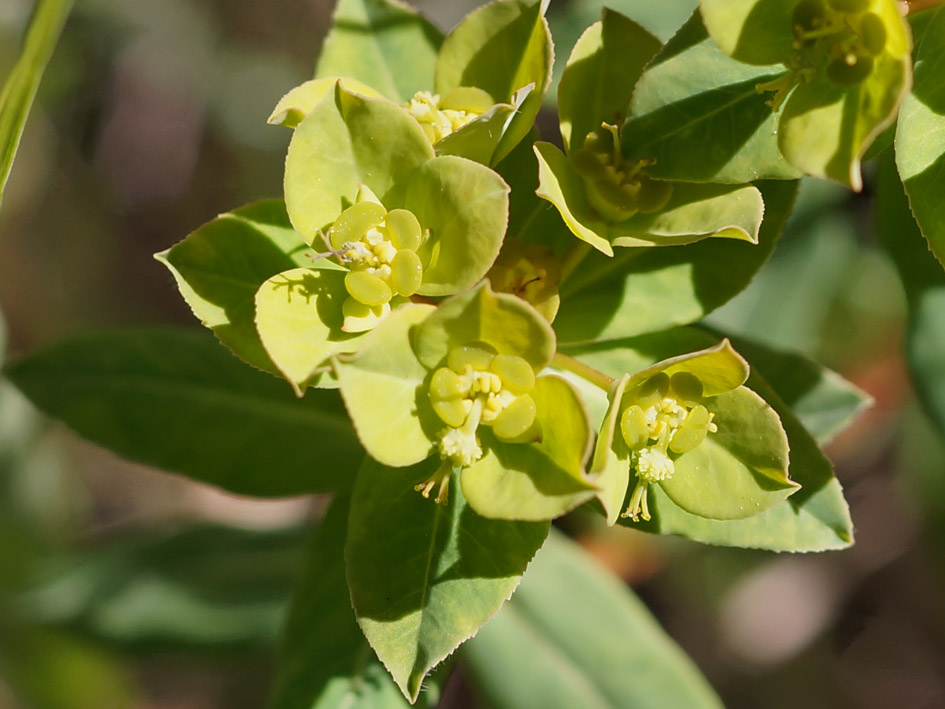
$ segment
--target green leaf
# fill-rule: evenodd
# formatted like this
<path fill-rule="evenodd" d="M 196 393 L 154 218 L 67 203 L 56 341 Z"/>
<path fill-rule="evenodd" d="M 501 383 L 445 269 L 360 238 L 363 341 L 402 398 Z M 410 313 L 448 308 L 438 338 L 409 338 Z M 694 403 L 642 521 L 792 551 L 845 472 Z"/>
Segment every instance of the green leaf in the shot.
<path fill-rule="evenodd" d="M 361 184 L 367 185 L 387 206 L 401 200 L 406 179 L 418 166 L 434 157 L 434 151 L 421 127 L 405 110 L 386 100 L 369 98 L 350 93 L 338 83 L 333 100 L 323 100 L 297 125 L 288 149 L 284 182 L 286 205 L 291 222 L 308 243 L 313 243 L 319 231 L 330 225 L 345 208 L 355 202 Z"/>
<path fill-rule="evenodd" d="M 535 85 L 505 129 L 490 164 L 497 164 L 531 129 L 550 81 L 553 56 L 551 36 L 539 0 L 497 0 L 468 14 L 443 42 L 436 67 L 435 90 L 442 96 L 461 86 L 476 87 L 484 90 L 500 103 L 512 103 L 513 94 L 531 84 Z"/>
<path fill-rule="evenodd" d="M 745 287 L 771 253 L 792 206 L 797 187 L 795 182 L 764 182 L 759 185 L 764 196 L 766 217 L 759 231 L 759 243 L 755 245 L 741 241 L 714 239 L 679 247 L 622 249 L 612 258 L 592 252 L 561 286 L 562 303 L 554 324 L 560 343 L 573 343 L 622 338 L 696 321 L 726 302 Z"/>
<path fill-rule="evenodd" d="M 720 237 L 756 242 L 764 211 L 764 203 L 760 192 L 751 185 L 737 185 L 674 183 L 672 193 L 666 205 L 657 212 L 647 214 L 639 212 L 625 221 L 614 224 L 603 221 L 590 204 L 586 195 L 584 179 L 578 174 L 567 157 L 551 144 L 541 142 L 534 144 L 539 161 L 539 187 L 537 194 L 555 205 L 571 232 L 606 255 L 613 255 L 612 247 L 661 246 L 687 244 L 710 237 Z"/>
<path fill-rule="evenodd" d="M 0 203 L 30 110 L 44 72 L 57 44 L 61 31 L 73 4 L 73 0 L 38 0 L 27 31 L 19 57 L 7 77 L 0 94 Z"/>
<path fill-rule="evenodd" d="M 16 363 L 5 372 L 12 382 L 45 413 L 60 420 L 90 440 L 132 460 L 156 466 L 241 494 L 265 497 L 295 495 L 349 487 L 355 460 L 360 460 L 360 449 L 335 392 L 315 390 L 302 400 L 294 398 L 282 383 L 239 362 L 206 335 L 174 330 L 145 330 L 85 335 L 60 344 Z"/>
<path fill-rule="evenodd" d="M 468 158 L 484 165 L 493 165 L 496 149 L 503 135 L 503 131 L 511 117 L 518 109 L 517 105 L 502 103 L 494 105 L 487 111 L 443 138 L 436 143 L 435 148 L 437 155 L 453 155 Z M 521 106 L 521 100 L 515 103 Z"/>
<path fill-rule="evenodd" d="M 260 339 L 272 360 L 290 383 L 298 396 L 302 395 L 304 385 L 313 377 L 328 368 L 328 358 L 337 353 L 355 351 L 362 338 L 360 334 L 345 333 L 341 329 L 344 320 L 341 309 L 342 304 L 348 296 L 344 282 L 345 272 L 333 269 L 296 268 L 273 276 L 262 285 L 256 295 L 256 324 Z"/>
<path fill-rule="evenodd" d="M 410 706 L 370 648 L 356 621 L 345 576 L 344 548 L 347 532 L 350 495 L 335 497 L 311 540 L 303 573 L 296 586 L 286 624 L 278 676 L 268 709 L 332 709 L 343 706 L 353 709 L 406 709 Z M 435 705 L 438 691 L 427 682 L 420 706 Z"/>
<path fill-rule="evenodd" d="M 359 472 L 353 495 L 345 555 L 352 602 L 362 631 L 409 701 L 417 699 L 425 674 L 476 633 L 513 593 L 526 566 L 547 535 L 549 524 L 488 520 L 469 510 L 457 485 L 444 506 L 421 497 L 412 487 L 431 473 L 438 463 L 434 461 L 404 469 L 391 469 L 367 460 Z"/>
<path fill-rule="evenodd" d="M 779 551 L 819 551 L 844 548 L 853 543 L 852 524 L 840 484 L 833 475 L 832 467 L 808 432 L 763 378 L 763 372 L 753 371 L 746 384 L 763 398 L 777 413 L 788 439 L 790 450 L 789 477 L 802 488 L 763 513 L 742 520 L 711 520 L 685 512 L 671 501 L 657 484 L 648 489 L 651 522 L 623 522 L 637 529 L 664 534 L 674 534 L 704 543 Z M 588 364 L 613 376 L 639 369 L 664 359 L 715 343 L 717 338 L 694 328 L 682 328 L 621 341 L 586 346 L 569 352 Z"/>
<path fill-rule="evenodd" d="M 538 412 L 537 421 L 541 429 L 541 440 L 536 443 L 507 443 L 498 439 L 486 428 L 480 433 L 487 452 L 479 461 L 461 471 L 461 479 L 464 495 L 471 508 L 484 517 L 503 519 L 539 521 L 558 517 L 593 497 L 596 489 L 583 472 L 589 451 L 591 432 L 586 412 L 579 396 L 565 380 L 554 376 L 538 377 L 532 395 Z"/>
<path fill-rule="evenodd" d="M 735 347 L 761 372 L 766 380 L 821 446 L 827 443 L 848 426 L 872 403 L 872 397 L 837 373 L 796 352 L 779 350 L 746 338 L 729 336 Z"/>
<path fill-rule="evenodd" d="M 781 151 L 791 164 L 806 174 L 827 179 L 833 179 L 857 191 L 862 190 L 861 158 L 876 137 L 891 124 L 911 81 L 911 67 L 905 59 L 884 53 L 877 59 L 872 73 L 864 82 L 853 88 L 841 90 L 822 75 L 807 83 L 799 85 L 787 100 L 779 123 L 778 140 Z"/>
<path fill-rule="evenodd" d="M 743 183 L 760 179 L 787 179 L 799 177 L 799 172 L 782 157 L 777 144 L 776 116 L 766 102 L 771 96 L 755 91 L 757 85 L 785 72 L 783 67 L 753 67 L 734 60 L 722 53 L 707 33 L 697 11 L 666 45 L 644 72 L 634 91 L 630 117 L 622 128 L 622 148 L 629 160 L 656 160 L 646 171 L 655 178 L 703 182 Z"/>
<path fill-rule="evenodd" d="M 404 103 L 417 92 L 432 87 L 437 54 L 442 40 L 442 34 L 421 15 L 404 3 L 393 0 L 339 0 L 335 8 L 331 30 L 326 38 L 317 64 L 316 77 L 343 76 L 354 78 L 372 87 L 391 100 Z"/>
<path fill-rule="evenodd" d="M 602 122 L 619 126 L 627 116 L 634 87 L 645 66 L 659 50 L 662 43 L 634 21 L 616 12 L 604 8 L 601 20 L 590 26 L 579 39 L 569 58 L 558 88 L 558 109 L 562 139 L 566 151 L 580 148 L 587 133 L 599 129 Z"/>
<path fill-rule="evenodd" d="M 436 310 L 416 331 L 413 341 L 416 357 L 428 370 L 441 366 L 451 348 L 481 341 L 493 347 L 497 353 L 517 355 L 525 359 L 537 373 L 550 363 L 555 351 L 554 333 L 547 321 L 522 299 L 508 294 L 494 292 L 487 281 L 440 304 Z"/>
<path fill-rule="evenodd" d="M 262 345 L 255 324 L 255 296 L 260 286 L 268 279 L 282 272 L 301 266 L 312 266 L 314 253 L 291 227 L 282 200 L 266 200 L 245 206 L 222 215 L 202 226 L 170 249 L 156 255 L 157 260 L 170 269 L 185 300 L 202 323 L 213 330 L 217 337 L 244 361 L 258 368 L 275 373 L 277 369 Z"/>
<path fill-rule="evenodd" d="M 530 566 L 520 588 L 509 602 L 463 649 L 463 658 L 479 689 L 494 709 L 515 709 L 532 706 L 548 709 L 634 709 L 638 707 L 722 707 L 721 702 L 693 664 L 625 584 L 589 558 L 588 554 L 554 530 Z"/>
<path fill-rule="evenodd" d="M 437 296 L 448 295 L 467 289 L 483 277 L 499 253 L 508 221 L 509 188 L 496 173 L 484 166 L 460 157 L 442 156 L 424 163 L 410 176 L 402 206 L 414 213 L 422 227 L 430 231 L 431 236 L 417 252 L 425 265 L 420 294 Z"/>
<path fill-rule="evenodd" d="M 705 26 L 713 40 L 725 54 L 741 62 L 756 65 L 765 65 L 781 63 L 793 52 L 792 14 L 796 3 L 782 0 L 700 0 L 700 10 Z"/>
<path fill-rule="evenodd" d="M 942 366 L 945 341 L 945 273 L 930 253 L 915 220 L 911 218 L 908 202 L 891 160 L 885 159 L 880 162 L 876 203 L 876 229 L 881 243 L 894 262 L 901 278 L 908 302 L 908 317 L 905 338 L 906 359 L 917 397 L 936 427 L 939 435 L 945 436 L 945 370 Z"/>
<path fill-rule="evenodd" d="M 656 373 L 663 372 L 670 376 L 678 372 L 687 372 L 697 376 L 702 384 L 704 397 L 712 397 L 730 392 L 745 382 L 749 374 L 749 368 L 743 357 L 739 355 L 726 339 L 716 344 L 696 352 L 691 352 L 667 358 L 632 374 L 627 384 L 628 389 L 642 384 Z"/>
<path fill-rule="evenodd" d="M 794 493 L 800 486 L 788 479 L 788 441 L 777 414 L 762 398 L 746 387 L 739 388 L 704 401 L 706 408 L 715 415 L 714 421 L 719 429 L 693 450 L 675 460 L 676 472 L 672 477 L 659 484 L 668 497 L 686 512 L 710 519 L 725 520 L 749 518 L 772 507 Z"/>
<path fill-rule="evenodd" d="M 434 434 L 442 428 L 442 423 L 431 408 L 424 384 L 430 374 L 417 358 L 411 345 L 411 328 L 437 310 L 429 305 L 409 304 L 395 310 L 364 338 L 355 358 L 338 360 L 336 366 L 342 396 L 360 440 L 369 455 L 385 465 L 398 467 L 417 463 L 432 455 Z"/>
<path fill-rule="evenodd" d="M 333 95 L 336 83 L 342 80 L 342 85 L 350 92 L 369 97 L 378 98 L 382 95 L 366 84 L 352 78 L 332 76 L 324 78 L 309 80 L 289 91 L 277 104 L 267 121 L 269 124 L 280 125 L 294 129 L 303 118 L 309 113 L 329 94 Z"/>
<path fill-rule="evenodd" d="M 908 92 L 912 81 L 911 44 L 908 26 L 893 0 L 880 0 L 871 10 L 882 18 L 886 31 L 886 43 L 883 51 L 874 61 L 872 72 L 862 83 L 844 90 L 829 81 L 822 71 L 811 82 L 798 85 L 785 102 L 778 130 L 778 144 L 786 159 L 805 174 L 836 180 L 858 192 L 862 187 L 860 168 L 861 158 L 874 140 L 894 121 L 901 102 Z"/>
<path fill-rule="evenodd" d="M 940 8 L 935 14 L 918 49 L 913 91 L 903 102 L 896 134 L 896 157 L 899 173 L 905 185 L 912 211 L 938 261 L 945 263 L 945 207 L 941 198 L 941 186 L 945 177 L 945 88 L 941 80 L 945 67 L 945 13 Z"/>
<path fill-rule="evenodd" d="M 597 498 L 603 508 L 608 525 L 614 525 L 622 511 L 630 480 L 629 469 L 629 456 L 620 438 L 619 425 L 620 405 L 630 377 L 629 373 L 624 373 L 616 385 L 607 396 L 608 405 L 600 427 L 591 465 L 590 473 L 598 489 Z"/>

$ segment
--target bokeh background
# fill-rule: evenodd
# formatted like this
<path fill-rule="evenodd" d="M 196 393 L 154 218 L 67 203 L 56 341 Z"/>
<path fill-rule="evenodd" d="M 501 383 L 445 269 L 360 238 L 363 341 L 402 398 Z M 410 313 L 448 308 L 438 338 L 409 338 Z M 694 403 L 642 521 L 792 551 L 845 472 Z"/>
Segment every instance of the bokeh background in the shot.
<path fill-rule="evenodd" d="M 800 556 L 721 549 L 619 529 L 608 531 L 580 514 L 561 523 L 641 595 L 671 635 L 690 653 L 729 707 L 945 707 L 945 468 L 945 448 L 915 401 L 901 355 L 906 303 L 895 269 L 877 244 L 868 166 L 867 189 L 859 196 L 821 182 L 804 182 L 797 210 L 772 260 L 748 290 L 712 317 L 714 324 L 811 355 L 872 394 L 876 405 L 828 448 L 852 508 L 858 542 L 849 552 Z M 289 88 L 309 78 L 331 15 L 331 0 L 78 0 L 31 115 L 0 214 L 0 305 L 9 360 L 83 331 L 158 324 L 198 327 L 165 270 L 151 257 L 219 213 L 262 197 L 279 196 L 287 130 L 264 123 L 273 105 Z M 300 565 L 307 530 L 323 508 L 324 500 L 251 501 L 118 459 L 38 415 L 8 384 L 0 383 L 0 707 L 195 709 L 261 707 L 272 680 L 284 607 Z M 582 30 L 599 16 L 601 3 L 590 0 L 552 0 L 548 14 L 557 46 L 557 72 Z M 665 41 L 691 12 L 696 0 L 615 0 L 607 4 L 632 16 Z M 28 0 L 0 0 L 0 78 L 13 61 L 33 4 Z M 446 30 L 477 3 L 464 0 L 413 2 Z M 443 707 L 482 707 L 475 688 L 459 669 L 446 688 Z M 552 101 L 540 123 L 547 138 L 557 140 Z"/>

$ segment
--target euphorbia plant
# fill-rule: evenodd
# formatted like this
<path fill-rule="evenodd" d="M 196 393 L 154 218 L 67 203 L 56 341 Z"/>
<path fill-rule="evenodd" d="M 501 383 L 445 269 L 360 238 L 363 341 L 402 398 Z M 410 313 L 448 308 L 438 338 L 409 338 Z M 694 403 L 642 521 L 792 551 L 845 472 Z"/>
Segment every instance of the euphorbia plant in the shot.
<path fill-rule="evenodd" d="M 842 491 L 817 443 L 848 422 L 865 397 L 812 362 L 754 344 L 702 326 L 697 321 L 745 287 L 773 249 L 803 173 L 861 188 L 860 161 L 879 133 L 894 121 L 912 76 L 910 27 L 892 0 L 707 0 L 665 45 L 632 19 L 609 10 L 582 35 L 566 63 L 556 98 L 561 142 L 538 141 L 534 121 L 550 81 L 552 45 L 541 1 L 497 0 L 471 13 L 445 38 L 415 11 L 393 0 L 340 0 L 314 79 L 286 92 L 269 119 L 293 131 L 285 163 L 284 195 L 223 214 L 160 255 L 196 316 L 244 362 L 289 381 L 279 405 L 306 416 L 317 439 L 288 478 L 253 469 L 246 479 L 212 478 L 225 488 L 262 496 L 321 491 L 334 496 L 292 613 L 313 623 L 291 625 L 275 706 L 323 706 L 345 695 L 402 705 L 382 665 L 409 703 L 434 699 L 422 692 L 427 675 L 489 620 L 514 592 L 535 552 L 552 538 L 536 565 L 570 564 L 562 540 L 549 536 L 551 521 L 582 506 L 624 526 L 715 544 L 783 551 L 822 551 L 852 544 L 852 525 Z M 844 405 L 802 420 L 784 403 L 794 391 L 764 373 L 782 370 L 787 362 L 846 397 Z M 666 659 L 649 705 L 713 705 L 712 692 L 684 666 Z M 900 123 L 897 143 L 909 186 L 922 181 L 922 163 L 939 164 Z M 940 12 L 918 51 L 929 67 L 943 56 Z M 924 191 L 910 194 L 934 244 L 941 230 Z M 942 127 L 912 95 L 904 118 Z M 199 477 L 209 474 L 171 456 L 156 461 Z M 475 648 L 465 658 L 482 683 L 490 679 Z M 628 705 L 639 684 L 613 701 Z"/>

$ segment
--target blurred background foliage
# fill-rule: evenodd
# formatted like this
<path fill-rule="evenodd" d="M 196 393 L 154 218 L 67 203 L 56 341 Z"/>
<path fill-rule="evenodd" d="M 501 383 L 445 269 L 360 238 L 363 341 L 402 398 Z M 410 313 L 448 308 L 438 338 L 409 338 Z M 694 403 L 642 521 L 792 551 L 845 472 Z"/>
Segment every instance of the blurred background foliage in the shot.
<path fill-rule="evenodd" d="M 575 514 L 559 523 L 637 591 L 732 707 L 831 707 L 945 706 L 945 568 L 945 448 L 909 386 L 909 367 L 935 385 L 944 361 L 930 334 L 945 310 L 933 307 L 945 281 L 914 230 L 902 220 L 901 189 L 884 168 L 869 164 L 866 190 L 859 196 L 821 182 L 805 181 L 795 213 L 772 260 L 749 289 L 710 318 L 712 325 L 805 353 L 840 372 L 875 397 L 875 406 L 829 446 L 857 526 L 857 545 L 850 551 L 805 557 L 711 548 L 617 528 L 607 531 L 590 515 Z M 7 361 L 83 330 L 153 323 L 198 327 L 164 270 L 150 257 L 222 211 L 264 197 L 279 196 L 288 131 L 264 123 L 272 106 L 285 91 L 309 77 L 331 13 L 331 0 L 161 0 L 81 0 L 72 12 L 33 109 L 0 213 L 0 307 Z M 325 500 L 252 501 L 120 460 L 40 418 L 12 388 L 0 382 L 0 706 L 64 709 L 262 707 L 272 680 L 282 617 L 304 550 L 308 527 L 322 512 Z M 614 0 L 607 4 L 632 16 L 665 41 L 692 11 L 695 0 Z M 549 15 L 557 45 L 558 70 L 582 30 L 599 16 L 598 0 L 552 0 Z M 29 0 L 0 2 L 0 77 L 8 73 L 33 6 Z M 444 691 L 443 707 L 485 706 L 470 676 L 459 668 Z M 419 0 L 413 3 L 446 29 L 479 2 Z M 547 138 L 557 139 L 552 100 L 540 124 Z M 923 401 L 942 423 L 934 392 Z M 908 274 L 904 289 L 896 265 Z"/>

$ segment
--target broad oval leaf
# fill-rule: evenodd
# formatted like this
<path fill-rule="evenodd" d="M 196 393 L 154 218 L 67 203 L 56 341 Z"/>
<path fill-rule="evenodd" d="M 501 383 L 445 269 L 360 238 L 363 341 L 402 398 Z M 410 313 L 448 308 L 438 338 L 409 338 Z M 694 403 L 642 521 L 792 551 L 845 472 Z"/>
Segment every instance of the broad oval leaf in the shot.
<path fill-rule="evenodd" d="M 534 443 L 507 443 L 499 440 L 484 428 L 480 433 L 487 452 L 481 459 L 461 472 L 461 482 L 467 503 L 480 515 L 491 518 L 540 521 L 560 516 L 593 497 L 597 489 L 583 472 L 588 455 L 591 435 L 587 414 L 578 395 L 566 381 L 556 376 L 543 376 L 538 378 L 531 394 L 535 401 L 538 413 L 537 420 L 541 430 L 541 440 Z"/>
<path fill-rule="evenodd" d="M 914 215 L 933 252 L 940 263 L 945 263 L 945 202 L 941 197 L 941 186 L 945 180 L 945 86 L 942 81 L 945 70 L 945 12 L 939 9 L 931 22 L 918 49 L 913 90 L 903 103 L 896 133 L 896 161 Z"/>
<path fill-rule="evenodd" d="M 438 463 L 434 460 L 414 467 L 391 469 L 367 459 L 359 472 L 352 499 L 345 555 L 352 602 L 361 630 L 410 702 L 418 697 L 425 675 L 484 625 L 515 590 L 527 565 L 548 534 L 549 523 L 488 520 L 476 514 L 466 505 L 459 484 L 452 487 L 447 505 L 436 504 L 414 491 L 413 486 L 430 474 Z"/>
<path fill-rule="evenodd" d="M 457 87 L 468 86 L 483 89 L 500 103 L 511 103 L 514 94 L 529 85 L 533 86 L 518 111 L 504 128 L 504 133 L 495 150 L 490 164 L 496 164 L 524 138 L 532 127 L 550 81 L 553 56 L 551 36 L 539 0 L 497 0 L 468 14 L 443 42 L 436 67 L 435 90 L 443 96 Z"/>
<path fill-rule="evenodd" d="M 757 65 L 769 65 L 783 62 L 793 49 L 792 14 L 796 3 L 783 0 L 700 0 L 700 12 L 709 34 L 725 54 L 741 62 Z"/>
<path fill-rule="evenodd" d="M 425 265 L 420 294 L 438 296 L 456 293 L 472 286 L 488 271 L 500 251 L 508 220 L 509 188 L 499 175 L 480 164 L 456 156 L 442 156 L 424 163 L 410 177 L 402 205 L 416 216 L 423 228 L 430 231 L 431 238 L 417 251 Z"/>
<path fill-rule="evenodd" d="M 645 706 L 660 707 L 718 708 L 723 705 L 694 665 L 624 583 L 590 559 L 589 555 L 553 529 L 543 548 L 538 552 L 515 595 L 461 652 L 478 687 L 494 709 L 516 709 L 533 706 L 549 709 L 634 709 Z"/>
<path fill-rule="evenodd" d="M 282 383 L 239 362 L 205 334 L 172 330 L 145 330 L 81 336 L 17 362 L 6 374 L 42 411 L 60 420 L 86 438 L 132 460 L 164 468 L 239 494 L 266 497 L 294 495 L 348 488 L 362 454 L 336 391 L 315 390 L 303 399 L 296 399 Z"/>
<path fill-rule="evenodd" d="M 342 331 L 342 304 L 348 296 L 344 283 L 345 271 L 332 269 L 297 268 L 280 273 L 263 283 L 256 295 L 256 325 L 261 340 L 269 356 L 293 387 L 297 395 L 301 396 L 304 385 L 315 376 L 329 367 L 328 358 L 339 352 L 354 352 L 363 336 Z"/>
<path fill-rule="evenodd" d="M 604 254 L 613 255 L 613 247 L 664 246 L 688 244 L 711 237 L 729 238 L 756 242 L 764 211 L 764 203 L 760 192 L 752 185 L 673 183 L 672 193 L 666 205 L 656 213 L 638 213 L 623 222 L 612 224 L 601 220 L 588 201 L 583 179 L 573 167 L 567 157 L 551 144 L 538 142 L 534 148 L 539 160 L 539 196 L 553 203 L 572 233 Z"/>
<path fill-rule="evenodd" d="M 587 134 L 599 128 L 602 122 L 619 126 L 627 116 L 634 88 L 645 66 L 662 46 L 658 40 L 634 21 L 617 12 L 604 8 L 601 20 L 590 26 L 576 43 L 561 78 L 558 90 L 558 108 L 561 133 L 566 152 L 580 148 Z"/>
<path fill-rule="evenodd" d="M 734 60 L 722 53 L 706 32 L 697 12 L 664 47 L 643 73 L 634 91 L 629 117 L 622 129 L 622 149 L 630 160 L 656 160 L 647 170 L 654 177 L 673 180 L 708 182 L 743 183 L 760 179 L 787 179 L 799 177 L 800 173 L 783 158 L 777 143 L 777 117 L 767 103 L 771 94 L 758 93 L 755 86 L 785 73 L 782 66 L 753 67 Z"/>
<path fill-rule="evenodd" d="M 351 77 L 372 87 L 391 100 L 402 103 L 411 98 L 417 91 L 426 90 L 432 85 L 437 54 L 442 40 L 441 32 L 407 4 L 394 0 L 339 0 L 335 7 L 331 28 L 324 42 L 316 69 L 316 78 L 335 76 Z"/>
<path fill-rule="evenodd" d="M 537 373 L 550 363 L 555 351 L 554 333 L 547 321 L 525 301 L 513 295 L 493 292 L 487 280 L 472 289 L 444 301 L 429 318 L 418 327 L 413 337 L 413 344 L 418 360 L 428 369 L 440 367 L 451 348 L 482 341 L 494 348 L 497 353 L 517 355 L 525 359 Z"/>
<path fill-rule="evenodd" d="M 743 289 L 771 254 L 790 211 L 797 189 L 796 182 L 760 182 L 766 208 L 757 244 L 727 239 L 711 239 L 684 246 L 658 248 L 621 248 L 613 258 L 591 252 L 561 286 L 561 305 L 554 324 L 560 343 L 573 343 L 616 339 L 664 329 L 698 320 L 727 301 Z"/>
<path fill-rule="evenodd" d="M 267 200 L 251 204 L 221 215 L 190 234 L 181 242 L 156 256 L 172 273 L 184 298 L 198 319 L 241 359 L 260 369 L 274 373 L 278 371 L 262 345 L 255 327 L 255 296 L 260 286 L 268 279 L 281 272 L 312 264 L 314 253 L 291 226 L 282 200 Z"/>
<path fill-rule="evenodd" d="M 434 157 L 434 151 L 420 126 L 405 110 L 385 99 L 368 98 L 346 91 L 339 82 L 335 89 L 334 100 L 322 100 L 296 127 L 288 149 L 284 185 L 287 210 L 292 223 L 308 243 L 313 243 L 318 233 L 336 219 L 344 208 L 355 202 L 361 185 L 366 185 L 386 205 L 401 201 L 406 178 L 418 167 Z"/>
<path fill-rule="evenodd" d="M 383 464 L 396 467 L 416 464 L 433 453 L 433 437 L 443 426 L 430 404 L 424 384 L 429 373 L 414 353 L 410 340 L 411 328 L 437 311 L 433 305 L 408 304 L 395 310 L 364 338 L 358 352 L 353 358 L 336 360 L 336 369 L 342 396 L 360 440 L 369 455 Z"/>

